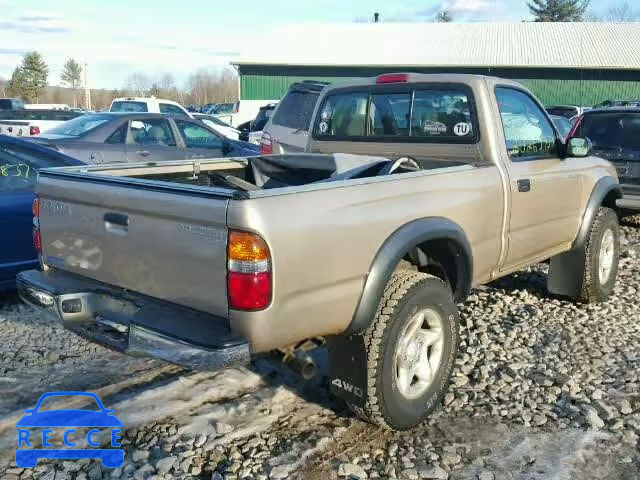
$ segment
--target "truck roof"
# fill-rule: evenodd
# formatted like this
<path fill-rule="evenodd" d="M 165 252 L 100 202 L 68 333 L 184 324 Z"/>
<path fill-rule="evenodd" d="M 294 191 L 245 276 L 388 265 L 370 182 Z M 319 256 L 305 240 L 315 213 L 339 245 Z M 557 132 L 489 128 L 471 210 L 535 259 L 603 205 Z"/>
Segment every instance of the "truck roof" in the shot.
<path fill-rule="evenodd" d="M 482 82 L 486 79 L 491 79 L 501 84 L 515 86 L 522 88 L 524 86 L 517 82 L 497 77 L 482 75 L 470 74 L 448 73 L 427 74 L 407 72 L 391 72 L 372 77 L 355 79 L 336 82 L 326 85 L 323 89 L 325 92 L 337 89 L 354 86 L 373 85 L 380 83 L 459 83 L 471 84 Z M 385 81 L 384 77 L 389 79 L 394 81 Z"/>

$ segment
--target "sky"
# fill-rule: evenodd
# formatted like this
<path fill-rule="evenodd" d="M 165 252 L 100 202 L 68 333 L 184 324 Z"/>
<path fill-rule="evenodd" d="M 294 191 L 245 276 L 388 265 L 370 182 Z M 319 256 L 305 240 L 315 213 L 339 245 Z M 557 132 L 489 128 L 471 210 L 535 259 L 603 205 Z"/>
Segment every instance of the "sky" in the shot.
<path fill-rule="evenodd" d="M 447 9 L 456 21 L 518 21 L 531 18 L 524 0 L 195 0 L 185 3 L 161 0 L 0 0 L 0 77 L 9 78 L 25 51 L 36 50 L 42 54 L 50 68 L 49 84 L 58 85 L 62 64 L 71 56 L 81 63 L 87 60 L 90 86 L 94 88 L 121 88 L 132 73 L 143 73 L 153 79 L 170 72 L 179 84 L 198 68 L 223 68 L 243 51 L 260 48 L 260 37 L 270 30 L 286 24 L 302 22 L 351 22 L 372 17 L 378 11 L 382 22 L 430 21 L 438 11 Z M 605 9 L 610 0 L 591 0 L 591 7 L 596 13 Z"/>

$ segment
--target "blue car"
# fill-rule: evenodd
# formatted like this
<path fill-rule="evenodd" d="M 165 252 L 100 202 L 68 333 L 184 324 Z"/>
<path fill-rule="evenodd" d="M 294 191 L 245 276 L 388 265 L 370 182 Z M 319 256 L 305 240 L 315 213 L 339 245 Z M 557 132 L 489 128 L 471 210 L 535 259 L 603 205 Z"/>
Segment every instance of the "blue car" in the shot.
<path fill-rule="evenodd" d="M 32 206 L 34 195 L 33 191 L 39 168 L 78 165 L 84 163 L 36 143 L 0 134 L 0 291 L 15 288 L 15 277 L 18 272 L 36 267 L 38 262 L 33 243 L 32 232 L 33 227 Z"/>
<path fill-rule="evenodd" d="M 106 409 L 96 394 L 89 392 L 66 391 L 44 393 L 41 397 L 34 408 L 25 410 L 26 415 L 19 420 L 15 426 L 19 428 L 18 441 L 18 447 L 15 454 L 16 465 L 22 468 L 33 468 L 41 458 L 58 459 L 76 459 L 93 458 L 100 459 L 106 468 L 116 468 L 122 465 L 124 460 L 124 450 L 114 448 L 73 448 L 76 444 L 78 434 L 76 428 L 85 427 L 93 427 L 86 434 L 87 442 L 90 446 L 101 447 L 95 436 L 100 433 L 100 429 L 94 427 L 111 428 L 111 446 L 120 446 L 119 442 L 114 444 L 114 437 L 120 439 L 120 428 L 124 425 L 114 414 L 114 409 Z M 39 411 L 47 398 L 62 396 L 73 397 L 89 397 L 94 399 L 99 410 L 81 409 L 59 409 Z M 53 433 L 53 429 L 64 429 L 63 437 L 66 448 L 44 448 L 54 446 L 50 443 Z M 32 427 L 44 427 L 41 435 L 26 429 Z M 43 448 L 35 448 L 40 439 Z"/>

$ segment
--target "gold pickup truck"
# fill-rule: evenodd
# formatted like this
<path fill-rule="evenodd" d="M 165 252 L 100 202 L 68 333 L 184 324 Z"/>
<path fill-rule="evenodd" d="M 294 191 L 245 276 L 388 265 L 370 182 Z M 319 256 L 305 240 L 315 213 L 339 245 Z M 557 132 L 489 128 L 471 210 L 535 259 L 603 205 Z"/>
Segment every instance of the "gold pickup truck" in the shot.
<path fill-rule="evenodd" d="M 313 337 L 327 336 L 331 389 L 365 419 L 392 429 L 408 429 L 422 421 L 440 402 L 448 386 L 459 343 L 459 324 L 456 303 L 464 302 L 471 288 L 550 258 L 549 292 L 587 302 L 603 301 L 612 291 L 617 275 L 619 244 L 615 203 L 621 194 L 614 168 L 606 161 L 589 155 L 589 141 L 578 137 L 564 143 L 538 101 L 519 84 L 496 78 L 465 75 L 390 74 L 323 88 L 312 122 L 308 149 L 317 153 L 140 164 L 69 167 L 40 171 L 34 208 L 35 241 L 43 268 L 22 273 L 17 280 L 21 298 L 60 318 L 66 327 L 95 341 L 130 354 L 153 356 L 195 369 L 214 369 L 249 362 L 251 352 L 262 352 Z"/>

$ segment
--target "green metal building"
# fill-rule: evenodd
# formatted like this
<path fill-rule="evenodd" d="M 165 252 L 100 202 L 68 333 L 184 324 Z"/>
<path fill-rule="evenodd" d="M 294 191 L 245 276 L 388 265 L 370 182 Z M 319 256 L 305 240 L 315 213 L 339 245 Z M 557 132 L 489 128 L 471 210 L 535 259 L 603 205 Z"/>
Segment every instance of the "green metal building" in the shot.
<path fill-rule="evenodd" d="M 266 36 L 259 49 L 245 54 L 233 62 L 239 73 L 240 98 L 244 100 L 275 100 L 281 98 L 291 83 L 307 79 L 335 82 L 358 77 L 374 76 L 382 73 L 404 71 L 427 73 L 471 73 L 496 76 L 517 80 L 533 91 L 544 104 L 593 105 L 609 99 L 640 99 L 640 23 L 521 23 L 456 23 L 298 24 L 277 30 Z"/>

